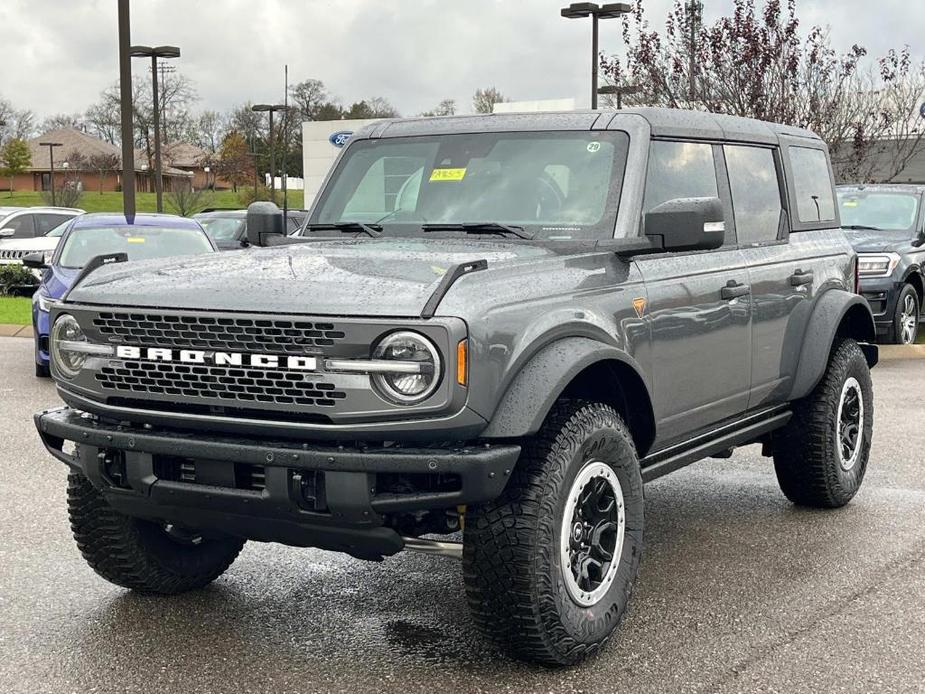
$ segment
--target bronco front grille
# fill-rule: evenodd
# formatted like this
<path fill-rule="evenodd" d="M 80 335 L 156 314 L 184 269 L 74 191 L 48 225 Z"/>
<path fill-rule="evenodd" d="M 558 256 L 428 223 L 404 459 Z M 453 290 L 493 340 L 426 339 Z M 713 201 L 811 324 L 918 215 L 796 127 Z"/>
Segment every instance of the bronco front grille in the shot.
<path fill-rule="evenodd" d="M 301 354 L 318 351 L 314 348 L 330 347 L 346 336 L 334 323 L 296 320 L 226 317 L 199 315 L 172 315 L 161 313 L 127 313 L 103 312 L 93 318 L 93 326 L 107 339 L 133 345 L 190 349 L 212 349 L 221 351 L 290 354 Z"/>
<path fill-rule="evenodd" d="M 17 250 L 0 250 L 0 261 L 17 260 L 21 259 L 26 255 L 31 251 Z"/>
<path fill-rule="evenodd" d="M 96 375 L 96 379 L 104 389 L 119 392 L 144 393 L 156 395 L 204 398 L 229 403 L 256 403 L 322 407 L 333 407 L 346 397 L 346 393 L 337 389 L 335 384 L 306 379 L 306 374 L 268 369 L 233 368 L 202 365 L 188 365 L 158 362 L 125 361 L 119 365 L 111 364 L 103 367 Z"/>

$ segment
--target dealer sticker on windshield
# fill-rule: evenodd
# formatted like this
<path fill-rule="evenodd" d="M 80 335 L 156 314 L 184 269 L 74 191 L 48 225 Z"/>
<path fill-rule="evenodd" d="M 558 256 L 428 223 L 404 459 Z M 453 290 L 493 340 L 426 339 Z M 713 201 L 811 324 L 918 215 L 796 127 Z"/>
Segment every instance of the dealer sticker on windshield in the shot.
<path fill-rule="evenodd" d="M 438 169 L 433 169 L 430 178 L 430 182 L 441 181 L 459 181 L 464 178 L 467 170 L 466 168 L 440 168 Z"/>

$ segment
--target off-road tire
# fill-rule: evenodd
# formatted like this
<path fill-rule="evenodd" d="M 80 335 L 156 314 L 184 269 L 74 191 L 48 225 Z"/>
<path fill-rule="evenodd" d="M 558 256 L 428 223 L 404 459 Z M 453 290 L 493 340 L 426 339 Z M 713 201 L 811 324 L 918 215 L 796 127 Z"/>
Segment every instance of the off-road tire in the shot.
<path fill-rule="evenodd" d="M 781 490 L 790 501 L 798 505 L 819 508 L 838 508 L 848 503 L 859 490 L 867 468 L 872 435 L 873 411 L 872 384 L 868 364 L 861 349 L 854 340 L 845 339 L 835 343 L 823 379 L 808 396 L 796 402 L 791 420 L 773 438 L 774 464 Z M 860 445 L 856 462 L 847 470 L 843 468 L 837 433 L 838 411 L 846 382 L 852 378 L 857 380 L 863 397 L 863 422 Z"/>
<path fill-rule="evenodd" d="M 203 538 L 197 544 L 181 543 L 169 536 L 160 524 L 129 517 L 114 510 L 81 472 L 70 472 L 68 478 L 68 509 L 72 531 L 82 555 L 94 571 L 111 583 L 140 592 L 159 594 L 175 594 L 204 587 L 223 573 L 235 559 L 243 546 L 243 540 L 231 538 L 214 539 Z"/>
<path fill-rule="evenodd" d="M 39 378 L 46 378 L 50 377 L 50 369 L 48 365 L 39 364 L 36 361 L 35 366 L 35 376 Z"/>
<path fill-rule="evenodd" d="M 577 400 L 561 400 L 555 405 L 538 434 L 527 442 L 503 494 L 497 500 L 467 509 L 464 536 L 463 565 L 467 599 L 475 623 L 482 632 L 515 658 L 554 666 L 574 664 L 602 649 L 623 618 L 637 575 L 642 552 L 644 519 L 643 486 L 634 442 L 622 418 L 608 405 Z M 579 473 L 592 460 L 604 463 L 615 473 L 622 488 L 626 521 L 621 555 L 612 584 L 595 604 L 582 607 L 571 597 L 562 572 L 560 556 L 560 536 L 568 494 Z"/>
<path fill-rule="evenodd" d="M 904 284 L 898 295 L 890 330 L 887 336 L 891 344 L 914 344 L 918 334 L 918 322 L 921 310 L 919 297 L 914 287 L 909 284 Z M 907 304 L 913 307 L 914 323 L 912 329 L 911 341 L 904 338 L 903 330 Z"/>

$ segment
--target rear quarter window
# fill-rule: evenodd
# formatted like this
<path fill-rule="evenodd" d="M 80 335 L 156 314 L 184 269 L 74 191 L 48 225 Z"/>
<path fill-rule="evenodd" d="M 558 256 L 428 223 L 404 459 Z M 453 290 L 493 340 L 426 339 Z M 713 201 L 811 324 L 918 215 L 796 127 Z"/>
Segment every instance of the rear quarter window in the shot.
<path fill-rule="evenodd" d="M 806 225 L 815 222 L 829 222 L 836 219 L 836 208 L 827 155 L 823 150 L 805 147 L 791 146 L 789 150 L 798 220 Z"/>

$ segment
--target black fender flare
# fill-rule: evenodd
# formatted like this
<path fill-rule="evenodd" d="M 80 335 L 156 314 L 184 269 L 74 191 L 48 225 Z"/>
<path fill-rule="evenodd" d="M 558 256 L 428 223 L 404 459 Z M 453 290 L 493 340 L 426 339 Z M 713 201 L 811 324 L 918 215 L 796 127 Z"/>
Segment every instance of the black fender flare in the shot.
<path fill-rule="evenodd" d="M 809 319 L 789 399 L 796 400 L 809 394 L 821 379 L 825 371 L 836 336 L 840 334 L 854 339 L 861 343 L 869 366 L 873 367 L 878 362 L 878 349 L 874 343 L 876 335 L 874 319 L 867 301 L 859 295 L 840 289 L 829 289 L 818 298 Z"/>
<path fill-rule="evenodd" d="M 482 433 L 483 438 L 517 438 L 533 434 L 538 431 L 554 403 L 578 375 L 587 368 L 599 362 L 620 362 L 624 367 L 632 370 L 646 392 L 647 402 L 638 406 L 648 408 L 647 416 L 654 421 L 647 380 L 643 375 L 642 370 L 630 356 L 616 347 L 585 337 L 567 337 L 555 341 L 541 348 L 519 371 L 502 396 L 491 418 L 488 426 Z"/>

